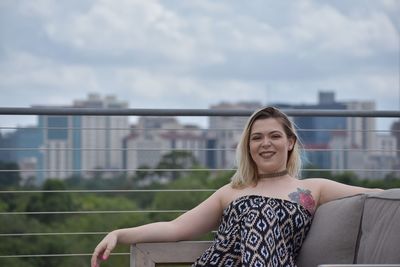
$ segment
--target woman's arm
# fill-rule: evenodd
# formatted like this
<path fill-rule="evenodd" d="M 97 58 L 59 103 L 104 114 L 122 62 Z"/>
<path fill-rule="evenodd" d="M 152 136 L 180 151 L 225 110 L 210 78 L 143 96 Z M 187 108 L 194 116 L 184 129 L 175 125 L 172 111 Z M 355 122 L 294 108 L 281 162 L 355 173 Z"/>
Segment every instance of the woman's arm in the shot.
<path fill-rule="evenodd" d="M 208 232 L 216 228 L 220 220 L 222 213 L 221 203 L 217 192 L 203 202 L 191 210 L 188 211 L 172 221 L 168 222 L 160 222 L 144 225 L 139 227 L 117 230 L 118 238 L 118 242 L 127 244 L 147 242 L 161 242 L 187 240 Z"/>
<path fill-rule="evenodd" d="M 191 239 L 204 233 L 206 233 L 216 228 L 220 220 L 223 210 L 220 197 L 220 189 L 206 200 L 191 210 L 183 214 L 174 220 L 169 222 L 162 222 L 152 223 L 137 227 L 120 229 L 110 232 L 96 247 L 92 256 L 91 265 L 93 267 L 99 266 L 100 261 L 107 259 L 110 253 L 115 247 L 117 243 L 129 244 L 147 242 L 163 242 L 185 240 Z"/>
<path fill-rule="evenodd" d="M 319 204 L 320 205 L 325 203 L 336 199 L 354 195 L 364 193 L 371 192 L 375 192 L 382 191 L 382 189 L 373 189 L 347 185 L 334 181 L 326 179 L 312 179 L 316 183 L 317 183 L 320 191 Z"/>

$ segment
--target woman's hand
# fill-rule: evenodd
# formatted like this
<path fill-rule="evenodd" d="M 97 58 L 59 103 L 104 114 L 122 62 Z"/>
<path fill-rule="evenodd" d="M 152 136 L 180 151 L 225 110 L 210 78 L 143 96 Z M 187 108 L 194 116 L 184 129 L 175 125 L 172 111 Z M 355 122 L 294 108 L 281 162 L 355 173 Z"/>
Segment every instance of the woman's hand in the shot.
<path fill-rule="evenodd" d="M 99 267 L 101 261 L 106 261 L 109 256 L 111 252 L 115 247 L 117 243 L 118 239 L 118 237 L 116 231 L 112 231 L 104 237 L 104 239 L 98 244 L 93 253 L 91 260 L 91 267 Z"/>

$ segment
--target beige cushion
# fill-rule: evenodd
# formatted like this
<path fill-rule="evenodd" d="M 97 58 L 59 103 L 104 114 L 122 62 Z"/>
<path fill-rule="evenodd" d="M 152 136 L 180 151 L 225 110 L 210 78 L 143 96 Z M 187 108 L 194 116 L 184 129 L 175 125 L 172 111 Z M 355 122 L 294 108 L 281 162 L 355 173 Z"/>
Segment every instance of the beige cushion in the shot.
<path fill-rule="evenodd" d="M 390 189 L 376 194 L 372 194 L 365 200 L 365 206 L 361 228 L 362 229 L 357 259 L 357 263 L 379 264 L 400 263 L 400 189 Z"/>
<path fill-rule="evenodd" d="M 344 198 L 329 202 L 319 207 L 316 212 L 314 218 L 311 228 L 303 245 L 297 260 L 298 267 L 315 267 L 321 264 L 344 263 L 354 263 L 356 247 L 363 207 L 366 195 L 357 195 L 350 197 Z"/>

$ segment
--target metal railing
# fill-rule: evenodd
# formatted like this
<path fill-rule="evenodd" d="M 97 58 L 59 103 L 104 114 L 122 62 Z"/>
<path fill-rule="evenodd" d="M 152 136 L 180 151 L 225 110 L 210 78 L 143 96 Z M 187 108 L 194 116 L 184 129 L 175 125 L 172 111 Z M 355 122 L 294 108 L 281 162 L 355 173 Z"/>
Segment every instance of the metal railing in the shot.
<path fill-rule="evenodd" d="M 254 111 L 250 110 L 239 110 L 151 109 L 100 109 L 78 108 L 0 108 L 0 115 L 11 115 L 15 116 L 26 115 L 52 116 L 151 116 L 168 117 L 172 116 L 207 117 L 247 117 Z M 126 194 L 175 193 L 200 193 L 211 194 L 216 188 L 181 188 L 119 189 L 80 189 L 68 188 L 60 190 L 47 190 L 36 187 L 27 189 L 23 187 L 15 189 L 11 188 L 0 190 L 0 204 L 5 203 L 8 198 L 19 196 L 62 194 L 106 194 L 119 195 Z M 17 253 L 13 254 L 0 252 L 0 260 L 32 258 L 73 257 L 83 257 L 87 259 L 99 238 L 111 229 L 103 229 L 95 231 L 62 231 L 55 229 L 44 231 L 32 231 L 28 229 L 24 232 L 19 231 L 4 232 L 0 230 L 0 239 L 11 238 L 60 237 L 93 236 L 97 237 L 91 249 L 77 253 Z M 158 214 L 167 213 L 173 215 L 185 212 L 185 209 L 115 209 L 91 210 L 87 209 L 71 210 L 11 210 L 0 205 L 0 225 L 7 222 L 6 218 L 17 216 L 46 216 L 61 215 L 65 216 L 114 214 Z M 222 166 L 210 167 L 198 166 L 185 168 L 161 168 L 153 167 L 145 168 L 138 166 L 133 168 L 128 166 L 117 168 L 82 168 L 76 169 L 68 167 L 58 170 L 72 174 L 89 172 L 93 173 L 110 172 L 115 174 L 144 172 L 151 173 L 165 172 L 180 173 L 192 173 L 208 171 L 212 173 L 234 171 L 233 167 Z M 148 152 L 171 152 L 178 151 L 195 152 L 223 152 L 234 153 L 234 147 L 207 147 L 185 148 L 163 147 L 159 148 L 145 147 L 115 147 L 62 147 L 56 148 L 58 152 L 90 151 L 94 152 L 111 151 L 124 153 L 133 152 L 141 153 Z M 390 118 L 400 118 L 400 111 L 362 111 L 340 110 L 282 110 L 288 115 L 294 117 L 333 117 Z M 193 128 L 145 128 L 147 129 L 124 127 L 109 128 L 105 127 L 54 127 L 38 126 L 31 129 L 40 131 L 53 130 L 79 131 L 84 130 L 98 130 L 127 131 L 134 133 L 146 131 L 157 132 L 178 132 L 193 131 Z M 343 153 L 352 152 L 381 154 L 390 153 L 399 155 L 400 151 L 396 148 L 388 150 L 372 147 L 367 148 L 359 147 L 332 147 L 316 148 L 304 146 L 304 152 L 309 153 L 313 152 L 330 153 L 338 152 Z M 398 174 L 400 171 L 398 162 L 391 168 L 349 168 L 345 169 L 312 167 L 303 169 L 308 172 L 341 172 L 348 171 L 370 173 L 381 172 Z M 0 152 L 11 151 L 17 152 L 36 151 L 46 153 L 56 149 L 47 147 L 0 147 Z M 10 173 L 45 173 L 55 171 L 51 168 L 21 169 L 0 169 L 0 176 Z M 206 132 L 219 132 L 230 131 L 240 133 L 242 128 L 216 128 L 208 129 L 200 128 L 194 130 L 200 130 Z M 348 129 L 298 129 L 299 132 L 335 132 L 340 133 Z M 385 133 L 389 136 L 390 130 L 362 129 L 356 129 L 352 132 L 367 133 Z M 5 125 L 0 127 L 0 130 L 15 131 L 24 128 Z M 130 251 L 113 253 L 113 255 L 128 257 Z M 398 155 L 393 159 L 398 161 Z"/>

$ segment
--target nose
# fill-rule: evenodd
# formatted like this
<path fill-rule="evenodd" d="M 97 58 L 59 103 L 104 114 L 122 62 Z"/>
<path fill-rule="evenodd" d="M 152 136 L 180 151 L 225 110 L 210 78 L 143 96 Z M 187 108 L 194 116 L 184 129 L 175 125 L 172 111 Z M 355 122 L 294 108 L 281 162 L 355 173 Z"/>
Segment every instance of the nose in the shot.
<path fill-rule="evenodd" d="M 270 146 L 271 145 L 271 141 L 270 138 L 266 137 L 264 137 L 262 141 L 262 146 L 265 147 Z"/>

